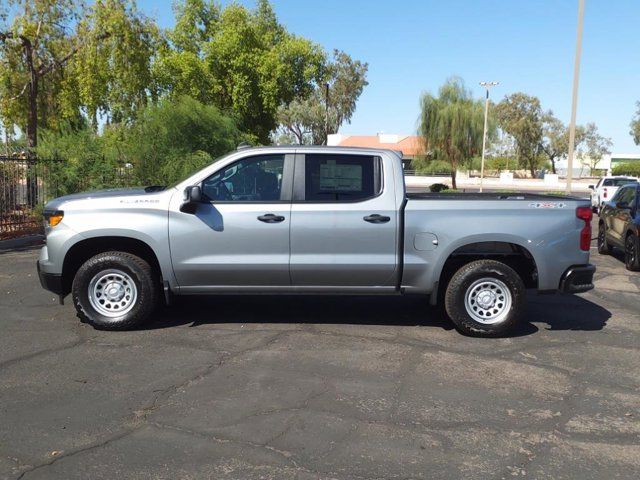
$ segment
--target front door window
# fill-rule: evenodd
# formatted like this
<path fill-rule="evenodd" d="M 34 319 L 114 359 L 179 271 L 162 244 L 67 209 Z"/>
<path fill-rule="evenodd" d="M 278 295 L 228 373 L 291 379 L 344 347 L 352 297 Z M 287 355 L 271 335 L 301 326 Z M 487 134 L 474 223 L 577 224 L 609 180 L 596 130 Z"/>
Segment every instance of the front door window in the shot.
<path fill-rule="evenodd" d="M 284 155 L 267 155 L 256 157 L 250 157 L 234 163 L 204 180 L 202 190 L 206 199 L 212 202 L 262 202 L 260 203 L 279 201 L 281 197 L 284 166 Z"/>

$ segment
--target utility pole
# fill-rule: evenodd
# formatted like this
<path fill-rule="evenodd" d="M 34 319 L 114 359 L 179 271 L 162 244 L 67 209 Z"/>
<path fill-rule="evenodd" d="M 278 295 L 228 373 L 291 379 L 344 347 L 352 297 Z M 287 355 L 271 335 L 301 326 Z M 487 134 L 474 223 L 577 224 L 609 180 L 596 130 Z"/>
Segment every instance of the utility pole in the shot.
<path fill-rule="evenodd" d="M 488 119 L 489 97 L 489 89 L 494 86 L 498 86 L 499 82 L 492 81 L 494 82 L 480 82 L 481 86 L 485 87 L 486 91 L 486 95 L 484 117 L 483 142 L 482 146 L 481 169 L 480 186 L 479 190 L 481 194 L 483 191 L 483 179 L 484 175 L 485 155 L 486 146 L 487 126 Z"/>
<path fill-rule="evenodd" d="M 325 144 L 328 143 L 329 127 L 329 83 L 325 83 Z"/>
<path fill-rule="evenodd" d="M 573 169 L 574 157 L 575 139 L 576 115 L 578 95 L 579 77 L 582 42 L 583 24 L 584 10 L 585 0 L 578 0 L 578 17 L 577 34 L 573 84 L 571 117 L 570 121 L 569 130 L 568 160 L 566 186 L 566 192 L 571 194 L 572 186 Z"/>

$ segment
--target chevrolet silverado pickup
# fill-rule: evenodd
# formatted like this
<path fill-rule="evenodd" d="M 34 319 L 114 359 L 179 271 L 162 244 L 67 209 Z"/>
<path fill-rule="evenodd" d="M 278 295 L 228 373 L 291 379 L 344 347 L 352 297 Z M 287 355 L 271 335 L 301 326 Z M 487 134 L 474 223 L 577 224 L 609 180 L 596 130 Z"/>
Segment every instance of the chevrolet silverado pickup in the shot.
<path fill-rule="evenodd" d="M 132 329 L 147 319 L 159 303 L 170 303 L 174 295 L 230 294 L 427 295 L 431 304 L 440 303 L 461 333 L 483 336 L 504 335 L 522 319 L 526 291 L 576 293 L 591 290 L 595 267 L 589 264 L 592 213 L 588 200 L 527 194 L 406 193 L 400 154 L 390 150 L 320 147 L 259 147 L 234 151 L 174 186 L 90 192 L 59 197 L 45 205 L 46 246 L 42 248 L 37 265 L 42 286 L 63 298 L 71 293 L 79 318 L 99 329 Z"/>

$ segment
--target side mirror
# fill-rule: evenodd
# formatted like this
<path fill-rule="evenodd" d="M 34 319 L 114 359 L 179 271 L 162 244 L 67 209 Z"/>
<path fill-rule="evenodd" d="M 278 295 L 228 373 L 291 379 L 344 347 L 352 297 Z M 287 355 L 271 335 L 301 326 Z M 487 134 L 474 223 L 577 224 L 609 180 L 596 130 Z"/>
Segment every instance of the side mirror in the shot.
<path fill-rule="evenodd" d="M 180 208 L 182 212 L 194 214 L 197 204 L 202 202 L 202 192 L 200 186 L 190 186 L 185 188 L 184 193 L 184 199 L 183 203 Z"/>
<path fill-rule="evenodd" d="M 630 206 L 628 202 L 620 201 L 615 203 L 617 209 L 630 209 Z"/>
<path fill-rule="evenodd" d="M 589 184 L 588 189 L 595 190 L 595 185 L 590 185 Z"/>

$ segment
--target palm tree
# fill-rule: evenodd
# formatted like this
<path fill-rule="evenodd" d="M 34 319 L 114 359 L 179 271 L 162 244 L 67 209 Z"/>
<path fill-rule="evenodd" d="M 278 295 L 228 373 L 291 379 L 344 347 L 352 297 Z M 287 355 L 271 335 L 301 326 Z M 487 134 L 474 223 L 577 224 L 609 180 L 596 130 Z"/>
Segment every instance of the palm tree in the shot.
<path fill-rule="evenodd" d="M 473 98 L 471 91 L 466 88 L 462 79 L 452 76 L 439 90 L 437 98 L 426 92 L 421 99 L 420 133 L 424 139 L 425 143 L 437 158 L 442 158 L 450 164 L 451 170 L 452 187 L 457 189 L 456 180 L 456 174 L 458 167 L 480 153 L 482 146 L 482 139 L 484 123 L 484 115 L 482 102 Z"/>

